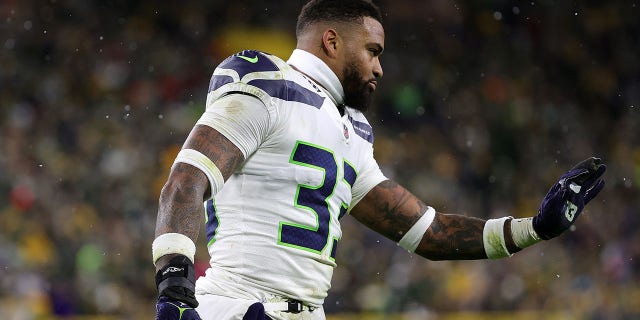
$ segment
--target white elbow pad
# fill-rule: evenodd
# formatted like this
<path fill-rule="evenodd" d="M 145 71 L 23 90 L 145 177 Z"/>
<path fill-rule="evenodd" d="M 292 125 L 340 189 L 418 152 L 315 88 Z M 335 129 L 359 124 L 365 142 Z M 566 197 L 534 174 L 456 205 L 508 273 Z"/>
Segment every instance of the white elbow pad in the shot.
<path fill-rule="evenodd" d="M 174 165 L 180 162 L 189 164 L 199 169 L 206 175 L 209 181 L 211 189 L 211 197 L 213 197 L 222 187 L 224 183 L 224 179 L 218 167 L 206 156 L 197 150 L 191 149 L 182 149 L 178 154 L 174 162 Z"/>

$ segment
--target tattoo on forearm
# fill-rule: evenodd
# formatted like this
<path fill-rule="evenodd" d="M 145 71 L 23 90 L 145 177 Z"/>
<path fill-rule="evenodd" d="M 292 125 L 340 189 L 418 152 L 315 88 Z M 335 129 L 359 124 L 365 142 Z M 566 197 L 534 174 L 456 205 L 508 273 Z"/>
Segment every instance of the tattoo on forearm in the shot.
<path fill-rule="evenodd" d="M 418 253 L 430 259 L 435 260 L 454 259 L 458 260 L 465 259 L 481 259 L 486 258 L 482 237 L 485 220 L 461 215 L 449 214 L 437 214 L 430 228 L 427 232 L 427 239 L 421 249 Z"/>
<path fill-rule="evenodd" d="M 187 165 L 177 165 L 172 174 L 181 176 L 183 182 L 178 188 L 164 189 L 161 195 L 159 205 L 158 220 L 156 226 L 156 235 L 169 232 L 175 232 L 184 234 L 195 240 L 199 231 L 203 208 L 201 200 L 202 189 L 201 185 L 196 179 L 198 173 L 196 169 Z"/>
<path fill-rule="evenodd" d="M 391 180 L 387 180 L 374 187 L 354 210 L 353 214 L 358 220 L 372 229 L 394 241 L 399 241 L 404 235 L 419 219 L 426 211 L 428 206 L 400 185 Z M 486 258 L 482 237 L 485 220 L 461 215 L 436 213 L 433 221 L 415 252 L 431 260 L 446 260 L 479 259 Z"/>
<path fill-rule="evenodd" d="M 427 206 L 408 191 L 394 181 L 388 180 L 377 185 L 365 201 L 372 204 L 371 207 L 366 209 L 366 214 L 359 215 L 358 219 L 364 224 L 370 227 L 385 236 L 395 241 L 399 241 L 407 230 L 417 222 L 417 221 L 427 209 Z"/>

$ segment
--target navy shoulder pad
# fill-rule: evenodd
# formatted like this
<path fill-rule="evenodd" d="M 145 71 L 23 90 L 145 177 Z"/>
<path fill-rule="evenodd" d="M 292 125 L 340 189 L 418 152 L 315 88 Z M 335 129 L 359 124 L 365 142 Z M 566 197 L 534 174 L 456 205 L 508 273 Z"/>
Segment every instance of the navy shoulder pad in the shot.
<path fill-rule="evenodd" d="M 208 92 L 212 92 L 229 83 L 241 81 L 245 75 L 256 72 L 276 72 L 281 70 L 277 64 L 271 59 L 269 54 L 254 50 L 246 50 L 233 55 L 226 59 L 218 66 L 211 79 Z M 255 77 L 257 78 L 245 80 L 247 85 L 250 85 L 260 89 L 270 96 L 276 98 L 287 101 L 293 101 L 303 103 L 314 107 L 320 109 L 325 100 L 319 93 L 319 88 L 314 91 L 310 90 L 295 82 L 281 77 Z M 235 78 L 235 74 L 227 72 L 218 72 L 222 70 L 232 70 L 236 72 L 239 77 Z"/>
<path fill-rule="evenodd" d="M 218 65 L 217 69 L 227 69 L 234 70 L 238 75 L 238 79 L 234 80 L 234 78 L 227 75 L 213 75 L 210 81 L 208 93 L 209 92 L 216 90 L 226 84 L 242 79 L 245 75 L 253 72 L 270 71 L 278 71 L 279 69 L 275 63 L 264 53 L 256 50 L 245 50 L 229 57 Z"/>
<path fill-rule="evenodd" d="M 245 50 L 231 56 L 222 62 L 218 67 L 222 69 L 231 69 L 236 71 L 240 78 L 249 73 L 255 72 L 274 71 L 278 71 L 279 69 L 276 65 L 265 53 L 254 50 Z"/>

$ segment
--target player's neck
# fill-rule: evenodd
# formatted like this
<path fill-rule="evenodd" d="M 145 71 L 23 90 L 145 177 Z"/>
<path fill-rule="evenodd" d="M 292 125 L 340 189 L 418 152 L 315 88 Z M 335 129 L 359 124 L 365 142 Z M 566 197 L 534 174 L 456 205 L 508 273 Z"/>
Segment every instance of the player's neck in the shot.
<path fill-rule="evenodd" d="M 344 93 L 342 85 L 337 76 L 325 62 L 313 54 L 301 49 L 295 49 L 287 62 L 291 66 L 297 71 L 303 74 L 310 79 L 316 84 L 320 86 L 336 105 L 343 104 L 344 100 Z"/>

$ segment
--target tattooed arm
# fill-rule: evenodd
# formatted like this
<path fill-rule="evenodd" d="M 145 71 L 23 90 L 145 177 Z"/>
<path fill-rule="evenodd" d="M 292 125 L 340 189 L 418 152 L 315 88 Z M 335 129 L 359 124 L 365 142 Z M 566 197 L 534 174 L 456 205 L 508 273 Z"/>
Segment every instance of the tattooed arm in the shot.
<path fill-rule="evenodd" d="M 351 210 L 351 215 L 366 226 L 394 241 L 398 242 L 409 229 L 414 225 L 427 209 L 427 205 L 401 186 L 390 180 L 386 180 L 375 187 Z M 483 243 L 483 231 L 485 220 L 457 214 L 450 214 L 436 213 L 434 220 L 420 242 L 415 252 L 424 257 L 431 260 L 452 260 L 483 259 L 487 258 Z M 504 223 L 505 239 L 509 252 L 513 253 L 520 250 L 511 239 L 510 223 Z"/>
<path fill-rule="evenodd" d="M 176 163 L 172 168 L 167 181 L 161 192 L 155 233 L 156 237 L 165 233 L 182 233 L 190 238 L 195 242 L 197 238 L 203 214 L 203 201 L 208 198 L 211 191 L 207 177 L 202 171 L 186 163 Z M 196 149 L 213 161 L 223 175 L 225 181 L 245 159 L 238 148 L 220 133 L 208 126 L 196 125 L 185 142 L 183 149 Z M 166 264 L 174 255 L 166 255 L 159 259 L 157 263 L 158 268 Z"/>

